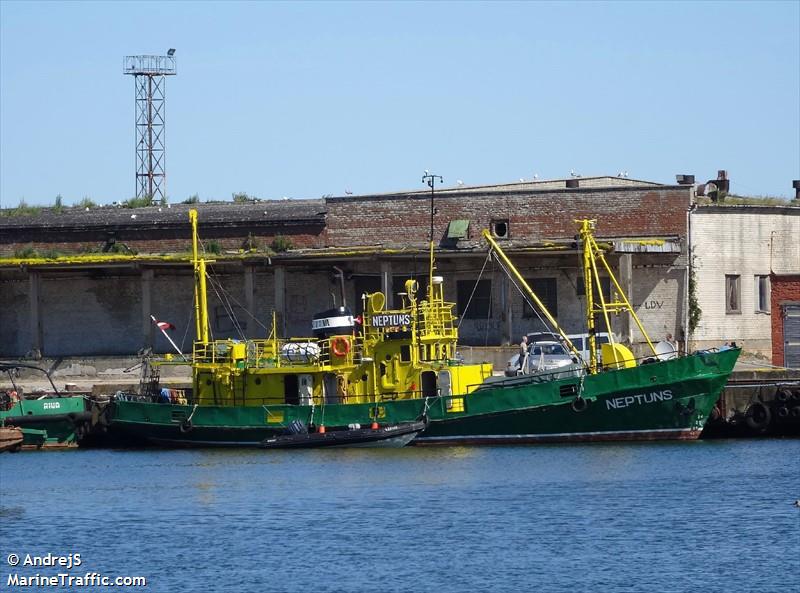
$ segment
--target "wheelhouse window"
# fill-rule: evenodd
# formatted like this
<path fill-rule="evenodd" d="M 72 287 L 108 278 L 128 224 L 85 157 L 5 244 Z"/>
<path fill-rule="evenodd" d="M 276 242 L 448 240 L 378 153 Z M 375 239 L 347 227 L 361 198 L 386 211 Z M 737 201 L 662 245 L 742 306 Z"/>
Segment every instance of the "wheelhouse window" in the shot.
<path fill-rule="evenodd" d="M 741 313 L 740 275 L 725 275 L 725 298 L 726 314 L 734 314 Z"/>
<path fill-rule="evenodd" d="M 458 314 L 466 319 L 485 319 L 491 315 L 491 280 L 481 280 L 476 283 L 470 280 L 457 281 L 457 302 Z"/>
<path fill-rule="evenodd" d="M 770 310 L 770 287 L 769 276 L 765 275 L 756 275 L 754 284 L 755 290 L 754 300 L 755 304 L 755 312 L 768 313 Z"/>
<path fill-rule="evenodd" d="M 534 278 L 530 279 L 526 279 L 526 281 L 552 315 L 557 318 L 558 314 L 557 283 L 557 278 Z M 526 300 L 523 307 L 523 318 L 529 318 L 537 316 L 532 307 Z"/>

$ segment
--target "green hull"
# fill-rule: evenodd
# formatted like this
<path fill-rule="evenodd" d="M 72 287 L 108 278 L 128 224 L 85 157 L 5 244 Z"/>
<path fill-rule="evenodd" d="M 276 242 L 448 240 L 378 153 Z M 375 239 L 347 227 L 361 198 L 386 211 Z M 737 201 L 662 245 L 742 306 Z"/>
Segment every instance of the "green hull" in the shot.
<path fill-rule="evenodd" d="M 107 420 L 111 434 L 128 440 L 172 446 L 252 446 L 271 436 L 282 433 L 289 422 L 296 419 L 306 424 L 340 426 L 357 423 L 365 425 L 376 419 L 380 423 L 408 422 L 427 416 L 430 422 L 427 430 L 415 439 L 414 444 L 514 443 L 549 441 L 571 441 L 693 439 L 698 437 L 740 353 L 738 349 L 698 354 L 677 359 L 586 376 L 582 383 L 576 378 L 547 381 L 513 379 L 485 385 L 469 395 L 421 399 L 382 401 L 371 404 L 332 404 L 320 407 L 286 405 L 239 407 L 177 405 L 118 400 L 109 407 Z"/>
<path fill-rule="evenodd" d="M 89 420 L 89 415 L 86 411 L 85 400 L 81 395 L 72 397 L 49 397 L 37 400 L 24 400 L 16 402 L 9 410 L 0 410 L 0 420 L 6 424 L 22 428 L 25 436 L 24 446 L 35 447 L 53 447 L 76 446 L 79 439 L 82 425 Z"/>

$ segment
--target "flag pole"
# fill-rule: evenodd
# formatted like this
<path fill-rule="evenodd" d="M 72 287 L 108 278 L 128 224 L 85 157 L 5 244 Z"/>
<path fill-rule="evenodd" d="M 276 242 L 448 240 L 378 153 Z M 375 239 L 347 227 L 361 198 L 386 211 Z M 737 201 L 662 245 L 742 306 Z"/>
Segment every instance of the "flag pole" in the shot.
<path fill-rule="evenodd" d="M 150 316 L 152 321 L 160 330 L 164 336 L 175 349 L 179 355 L 183 358 L 183 360 L 188 362 L 188 360 L 185 356 L 180 349 L 166 332 L 167 331 L 158 326 L 158 322 L 156 318 L 151 314 Z"/>

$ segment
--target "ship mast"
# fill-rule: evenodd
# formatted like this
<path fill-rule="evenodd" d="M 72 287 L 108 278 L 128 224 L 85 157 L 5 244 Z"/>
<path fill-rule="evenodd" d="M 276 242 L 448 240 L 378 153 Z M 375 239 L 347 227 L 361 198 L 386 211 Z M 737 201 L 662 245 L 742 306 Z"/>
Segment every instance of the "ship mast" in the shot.
<path fill-rule="evenodd" d="M 192 227 L 192 258 L 194 270 L 194 298 L 196 331 L 197 339 L 206 345 L 209 341 L 208 319 L 206 286 L 206 261 L 199 257 L 198 218 L 197 210 L 191 208 L 189 215 Z"/>
<path fill-rule="evenodd" d="M 594 318 L 595 314 L 602 314 L 610 336 L 612 336 L 609 313 L 629 312 L 653 353 L 657 356 L 656 350 L 650 338 L 607 262 L 594 237 L 594 232 L 596 221 L 587 219 L 574 221 L 580 225 L 579 236 L 581 243 L 584 280 L 590 361 L 589 366 L 591 372 L 596 373 L 598 367 Z M 597 261 L 602 264 L 616 291 L 615 296 L 621 300 L 606 301 L 602 291 L 598 269 Z M 599 303 L 595 304 L 594 293 L 596 287 Z"/>

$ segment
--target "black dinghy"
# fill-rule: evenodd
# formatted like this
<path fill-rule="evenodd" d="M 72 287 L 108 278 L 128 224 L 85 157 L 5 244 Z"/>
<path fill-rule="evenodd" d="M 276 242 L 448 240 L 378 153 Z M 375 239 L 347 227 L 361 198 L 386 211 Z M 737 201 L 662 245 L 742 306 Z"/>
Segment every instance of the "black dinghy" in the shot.
<path fill-rule="evenodd" d="M 357 425 L 340 429 L 311 432 L 298 421 L 294 421 L 289 427 L 286 434 L 268 438 L 262 441 L 258 446 L 263 449 L 286 449 L 336 447 L 402 447 L 409 443 L 414 437 L 426 428 L 427 422 L 421 421 L 391 424 L 374 428 L 362 428 Z"/>

